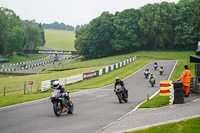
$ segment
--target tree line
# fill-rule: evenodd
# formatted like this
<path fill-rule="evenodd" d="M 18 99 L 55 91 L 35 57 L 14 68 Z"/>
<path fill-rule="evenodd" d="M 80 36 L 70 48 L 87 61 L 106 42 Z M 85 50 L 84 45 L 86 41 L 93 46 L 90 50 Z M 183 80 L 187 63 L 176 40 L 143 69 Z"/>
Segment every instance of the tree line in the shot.
<path fill-rule="evenodd" d="M 8 58 L 11 56 L 15 53 L 20 55 L 24 55 L 24 50 L 27 49 L 38 49 L 40 45 L 41 46 L 44 46 L 45 42 L 44 30 L 41 24 L 37 25 L 36 25 L 31 22 L 27 21 L 23 23 L 23 21 L 11 10 L 6 8 L 0 7 L 0 55 L 2 55 Z"/>
<path fill-rule="evenodd" d="M 76 30 L 76 34 L 75 47 L 79 53 L 87 58 L 99 58 L 107 56 L 125 53 L 141 50 L 196 50 L 198 42 L 200 38 L 200 0 L 180 0 L 177 4 L 165 2 L 152 4 L 148 4 L 144 6 L 139 9 L 128 9 L 121 12 L 116 12 L 115 14 L 111 14 L 108 12 L 103 12 L 99 17 L 94 19 L 86 26 L 80 28 L 80 30 Z"/>
<path fill-rule="evenodd" d="M 53 22 L 55 23 L 47 24 L 43 24 L 43 27 L 46 29 L 50 29 L 63 30 L 70 31 L 74 31 L 74 27 L 69 25 L 65 25 L 64 23 Z"/>

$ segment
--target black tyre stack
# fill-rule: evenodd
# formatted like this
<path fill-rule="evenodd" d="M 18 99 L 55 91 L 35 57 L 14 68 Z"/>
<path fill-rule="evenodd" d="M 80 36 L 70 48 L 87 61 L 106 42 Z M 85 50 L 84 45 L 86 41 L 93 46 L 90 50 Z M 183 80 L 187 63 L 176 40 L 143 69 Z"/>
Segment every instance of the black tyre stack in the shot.
<path fill-rule="evenodd" d="M 172 103 L 176 104 L 180 104 L 184 103 L 184 98 L 183 83 L 181 82 L 172 82 L 174 89 L 174 102 Z"/>

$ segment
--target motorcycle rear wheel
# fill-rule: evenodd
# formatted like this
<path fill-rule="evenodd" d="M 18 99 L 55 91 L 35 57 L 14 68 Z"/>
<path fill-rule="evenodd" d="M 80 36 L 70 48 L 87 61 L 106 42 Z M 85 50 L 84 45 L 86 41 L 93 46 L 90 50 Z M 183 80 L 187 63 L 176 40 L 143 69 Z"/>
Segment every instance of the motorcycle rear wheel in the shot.
<path fill-rule="evenodd" d="M 152 87 L 154 87 L 154 83 L 151 83 Z"/>
<path fill-rule="evenodd" d="M 62 109 L 60 104 L 56 102 L 53 104 L 53 108 L 55 115 L 59 117 L 59 115 L 60 117 L 62 113 Z"/>

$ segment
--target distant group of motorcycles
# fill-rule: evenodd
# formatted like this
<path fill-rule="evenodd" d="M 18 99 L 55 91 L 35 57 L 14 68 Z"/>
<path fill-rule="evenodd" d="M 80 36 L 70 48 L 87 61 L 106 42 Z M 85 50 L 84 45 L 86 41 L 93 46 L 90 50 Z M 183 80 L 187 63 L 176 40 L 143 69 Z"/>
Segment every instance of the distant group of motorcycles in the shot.
<path fill-rule="evenodd" d="M 155 80 L 155 75 L 154 77 L 153 73 L 151 73 L 149 69 L 146 69 L 144 72 L 144 73 L 146 80 L 149 76 L 149 81 L 152 87 L 154 87 L 155 83 L 156 83 Z M 159 72 L 161 76 L 164 72 L 164 67 L 161 65 L 159 69 Z M 153 66 L 156 71 L 158 67 L 158 66 L 157 62 L 155 62 Z"/>
<path fill-rule="evenodd" d="M 50 99 L 53 105 L 53 110 L 56 116 L 61 116 L 62 113 L 65 113 L 72 114 L 74 110 L 74 106 L 70 98 L 69 97 L 69 92 L 67 92 L 64 88 L 64 87 L 59 84 L 59 81 L 54 81 L 53 83 L 53 87 L 54 87 L 53 91 L 49 99 Z M 119 103 L 128 102 L 128 90 L 126 89 L 123 81 L 121 81 L 119 77 L 116 77 L 116 83 L 115 81 L 114 91 L 119 101 Z M 155 77 L 152 72 L 151 74 L 149 69 L 146 69 L 144 72 L 144 73 L 146 80 L 149 76 L 149 81 L 152 87 L 154 87 L 155 83 Z M 164 69 L 162 65 L 161 64 L 159 71 L 161 76 L 164 72 Z M 153 66 L 156 71 L 158 67 L 158 64 L 155 62 Z"/>

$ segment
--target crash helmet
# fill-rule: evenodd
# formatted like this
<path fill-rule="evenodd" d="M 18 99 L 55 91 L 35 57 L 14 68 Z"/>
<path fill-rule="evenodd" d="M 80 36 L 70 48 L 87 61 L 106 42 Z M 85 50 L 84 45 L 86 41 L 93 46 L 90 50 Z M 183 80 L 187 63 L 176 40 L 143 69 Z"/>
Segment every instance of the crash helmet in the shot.
<path fill-rule="evenodd" d="M 116 82 L 120 82 L 120 79 L 121 78 L 117 77 L 115 78 Z"/>
<path fill-rule="evenodd" d="M 54 81 L 53 84 L 53 88 L 55 89 L 59 88 L 59 81 Z"/>
<path fill-rule="evenodd" d="M 153 63 L 156 65 L 157 65 L 157 62 Z"/>
<path fill-rule="evenodd" d="M 153 75 L 153 73 L 150 74 Z"/>
<path fill-rule="evenodd" d="M 160 68 L 163 68 L 163 65 L 161 65 Z"/>

